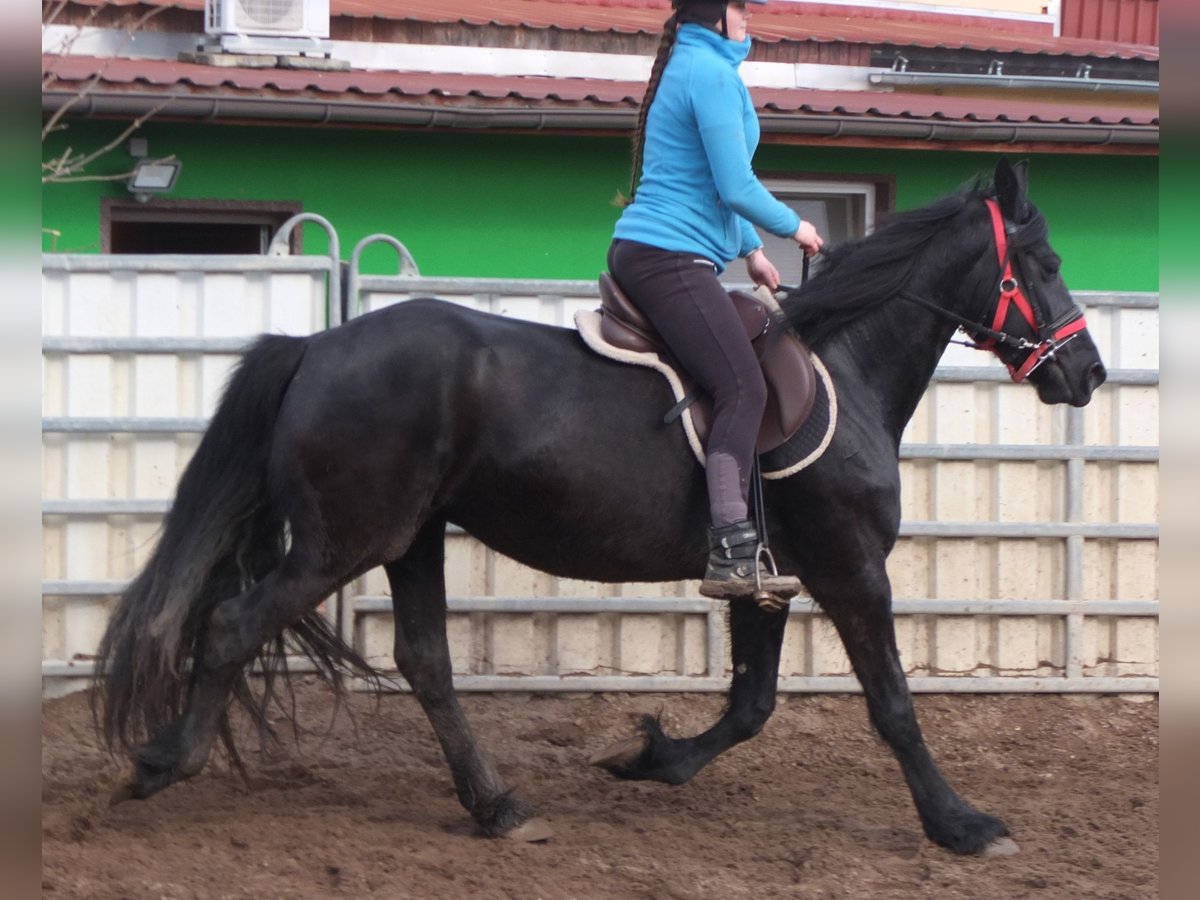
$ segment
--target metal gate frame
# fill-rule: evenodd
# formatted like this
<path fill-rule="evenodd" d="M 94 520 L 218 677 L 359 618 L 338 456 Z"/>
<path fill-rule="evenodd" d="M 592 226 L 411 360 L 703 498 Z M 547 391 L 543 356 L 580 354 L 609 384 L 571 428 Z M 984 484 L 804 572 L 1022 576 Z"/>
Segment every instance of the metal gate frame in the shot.
<path fill-rule="evenodd" d="M 1083 411 L 1068 410 L 1065 443 L 1054 445 L 902 444 L 901 460 L 1061 461 L 1066 463 L 1066 516 L 1058 523 L 905 521 L 901 527 L 901 537 L 956 538 L 1037 538 L 1066 541 L 1065 599 L 993 600 L 896 599 L 895 615 L 972 616 L 1056 616 L 1064 619 L 1065 664 L 1062 676 L 1034 677 L 915 676 L 908 679 L 915 692 L 1127 693 L 1158 692 L 1159 678 L 1085 676 L 1081 653 L 1085 617 L 1158 617 L 1158 600 L 1083 600 L 1083 547 L 1086 539 L 1157 541 L 1157 524 L 1085 523 L 1083 512 L 1084 465 L 1091 461 L 1157 463 L 1157 446 L 1086 446 L 1083 442 Z M 339 263 L 336 231 L 320 217 L 304 213 L 283 227 L 267 257 L 164 257 L 46 256 L 46 269 L 102 271 L 135 268 L 139 271 L 281 271 L 327 273 L 327 316 L 330 327 L 360 313 L 362 297 L 369 293 L 469 295 L 483 299 L 517 295 L 550 301 L 598 299 L 594 282 L 422 277 L 404 245 L 389 235 L 372 235 L 356 245 L 348 270 Z M 451 613 L 583 615 L 608 614 L 702 615 L 706 622 L 707 665 L 704 675 L 457 675 L 458 689 L 485 691 L 722 691 L 728 686 L 724 604 L 700 598 L 451 597 L 448 602 Z M 242 349 L 254 336 L 244 338 L 132 338 L 48 337 L 43 340 L 43 354 L 170 353 L 231 353 Z M 56 417 L 42 419 L 45 434 L 183 433 L 204 431 L 206 419 Z M 43 517 L 161 516 L 169 509 L 169 500 L 43 500 Z M 353 637 L 362 618 L 391 611 L 389 597 L 342 594 L 336 600 L 338 630 Z M 324 227 L 331 237 L 329 256 L 282 256 L 289 231 L 308 220 Z M 121 593 L 126 581 L 43 580 L 42 597 L 106 597 Z M 786 692 L 858 692 L 857 680 L 849 676 L 815 675 L 780 677 L 779 689 Z M 363 249 L 375 242 L 387 243 L 397 251 L 400 272 L 393 276 L 365 276 L 358 271 Z M 1090 308 L 1158 309 L 1158 295 L 1113 295 L 1081 292 L 1075 296 Z M 998 368 L 953 366 L 936 370 L 935 383 L 1007 381 L 1007 373 Z M 90 676 L 91 664 L 44 660 L 43 683 Z M 1157 370 L 1119 369 L 1109 371 L 1108 385 L 1158 386 Z M 793 603 L 790 617 L 821 615 L 810 603 Z M 398 677 L 394 687 L 405 690 Z"/>

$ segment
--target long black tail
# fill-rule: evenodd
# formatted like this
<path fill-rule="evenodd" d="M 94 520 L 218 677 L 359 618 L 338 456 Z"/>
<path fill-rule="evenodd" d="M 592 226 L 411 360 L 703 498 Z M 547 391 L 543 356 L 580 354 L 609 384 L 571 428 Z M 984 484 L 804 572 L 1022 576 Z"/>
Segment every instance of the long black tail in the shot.
<path fill-rule="evenodd" d="M 236 369 L 198 449 L 183 473 L 160 540 L 147 565 L 121 596 L 98 650 L 92 710 L 110 748 L 120 746 L 128 750 L 180 714 L 188 697 L 192 665 L 200 653 L 205 622 L 216 604 L 243 591 L 272 571 L 286 553 L 286 524 L 270 504 L 267 489 L 267 465 L 281 402 L 306 350 L 306 339 L 267 335 L 255 342 Z M 329 668 L 371 669 L 332 632 L 322 615 L 313 613 L 292 625 L 288 633 L 306 654 Z M 236 693 L 246 696 L 243 684 Z"/>

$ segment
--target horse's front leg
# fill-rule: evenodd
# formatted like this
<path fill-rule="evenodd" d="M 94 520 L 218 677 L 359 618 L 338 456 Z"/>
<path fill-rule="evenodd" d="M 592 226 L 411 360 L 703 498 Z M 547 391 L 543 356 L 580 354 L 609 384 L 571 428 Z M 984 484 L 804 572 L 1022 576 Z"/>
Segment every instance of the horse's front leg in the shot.
<path fill-rule="evenodd" d="M 762 728 L 774 710 L 781 645 L 788 611 L 766 612 L 749 601 L 736 601 L 730 604 L 729 616 L 732 660 L 734 669 L 727 706 L 723 716 L 708 730 L 693 738 L 671 738 L 664 733 L 657 719 L 648 715 L 643 719 L 639 735 L 596 754 L 591 762 L 622 778 L 659 781 L 675 785 L 684 784 L 713 759 L 731 747 L 756 735 Z"/>
<path fill-rule="evenodd" d="M 813 594 L 835 625 L 863 689 L 871 721 L 899 761 L 927 837 L 938 844 L 959 854 L 1006 855 L 1017 851 L 1005 824 L 1000 819 L 978 811 L 958 796 L 939 771 L 925 743 L 916 715 L 896 644 L 889 583 L 881 562 L 876 572 L 859 572 L 854 578 L 842 583 L 825 583 L 815 578 L 811 584 Z"/>

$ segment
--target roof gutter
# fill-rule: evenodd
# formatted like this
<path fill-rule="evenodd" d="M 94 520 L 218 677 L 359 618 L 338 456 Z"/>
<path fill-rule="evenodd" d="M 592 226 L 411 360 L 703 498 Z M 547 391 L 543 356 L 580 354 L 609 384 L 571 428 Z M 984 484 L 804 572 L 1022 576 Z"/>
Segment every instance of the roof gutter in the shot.
<path fill-rule="evenodd" d="M 70 102 L 72 115 L 85 117 L 158 115 L 209 120 L 245 119 L 348 124 L 382 124 L 429 128 L 532 130 L 561 129 L 630 131 L 636 126 L 636 109 L 565 108 L 467 107 L 290 98 L 178 95 L 93 89 L 82 95 L 71 89 L 52 89 L 42 93 L 42 111 L 52 113 Z M 978 141 L 1001 143 L 1043 142 L 1091 145 L 1158 145 L 1160 128 L 1156 125 L 985 122 L 853 116 L 832 114 L 759 110 L 763 132 L 836 138 L 849 137 L 951 142 Z"/>
<path fill-rule="evenodd" d="M 1084 75 L 1072 77 L 1062 76 L 1007 76 L 996 74 L 922 73 L 895 71 L 869 73 L 868 78 L 870 83 L 875 85 L 917 87 L 982 87 L 1002 89 L 1042 90 L 1051 89 L 1080 90 L 1094 92 L 1111 92 L 1159 94 L 1159 81 L 1124 80 L 1118 79 L 1094 79 Z"/>

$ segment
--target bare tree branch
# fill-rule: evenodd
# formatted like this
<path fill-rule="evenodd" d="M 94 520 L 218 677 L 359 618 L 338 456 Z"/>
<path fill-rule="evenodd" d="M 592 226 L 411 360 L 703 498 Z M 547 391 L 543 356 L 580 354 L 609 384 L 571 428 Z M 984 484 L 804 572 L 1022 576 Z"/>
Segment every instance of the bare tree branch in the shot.
<path fill-rule="evenodd" d="M 81 153 L 77 156 L 71 156 L 71 148 L 50 163 L 65 163 L 61 168 L 53 169 L 50 175 L 44 174 L 48 164 L 42 163 L 42 184 L 67 180 L 62 176 L 70 175 L 73 181 L 82 180 L 74 175 L 104 155 L 116 149 L 132 134 L 140 128 L 146 121 L 160 113 L 175 97 L 166 97 L 135 119 L 118 135 L 102 147 L 85 154 Z M 111 180 L 106 177 L 100 176 L 89 180 L 102 181 Z M 159 162 L 176 158 L 173 156 L 165 156 Z M 130 174 L 126 171 L 125 176 L 117 177 L 126 177 Z"/>
<path fill-rule="evenodd" d="M 109 181 L 127 178 L 131 172 L 110 176 L 91 176 L 82 174 L 86 167 L 117 148 L 149 119 L 162 110 L 174 99 L 173 95 L 164 99 L 132 122 L 113 140 L 90 152 L 77 154 L 70 147 L 56 157 L 42 163 L 42 183 L 74 181 Z M 63 120 L 69 112 L 92 93 L 104 78 L 110 63 L 106 61 L 47 119 L 42 128 L 41 137 L 43 145 L 49 135 L 67 128 Z M 106 2 L 90 10 L 84 23 L 62 41 L 56 51 L 59 59 L 69 56 L 72 47 L 82 34 L 84 28 L 94 23 L 102 10 L 113 5 Z M 43 0 L 43 33 L 62 16 L 70 0 Z M 162 12 L 166 6 L 151 7 L 126 27 L 126 36 L 129 40 L 153 17 Z M 45 65 L 42 78 L 43 93 L 51 86 L 62 81 L 52 62 Z"/>

